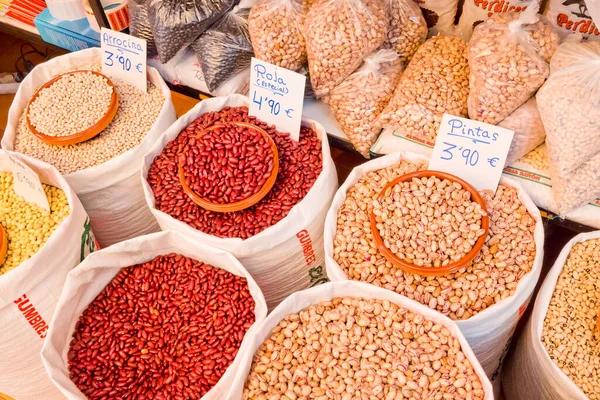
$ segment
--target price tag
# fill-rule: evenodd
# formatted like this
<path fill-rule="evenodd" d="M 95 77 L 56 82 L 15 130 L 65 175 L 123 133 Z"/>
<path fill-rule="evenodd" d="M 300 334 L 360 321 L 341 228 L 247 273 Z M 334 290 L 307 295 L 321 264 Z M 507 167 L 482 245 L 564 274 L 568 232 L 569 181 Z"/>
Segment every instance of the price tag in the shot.
<path fill-rule="evenodd" d="M 6 154 L 8 163 L 3 163 L 13 175 L 13 185 L 15 193 L 25 199 L 25 201 L 34 203 L 45 210 L 50 211 L 48 200 L 38 176 L 31 168 L 16 158 L 8 154 Z"/>
<path fill-rule="evenodd" d="M 251 69 L 249 114 L 276 126 L 277 130 L 283 132 L 289 132 L 292 139 L 299 140 L 306 76 L 297 73 L 257 59 L 252 57 Z"/>
<path fill-rule="evenodd" d="M 437 170 L 450 173 L 459 177 L 470 183 L 479 191 L 487 189 L 495 192 L 510 148 L 514 133 L 510 130 L 481 122 L 455 116 L 444 114 L 438 133 L 429 165 L 429 170 Z"/>
<path fill-rule="evenodd" d="M 104 28 L 101 28 L 102 74 L 124 80 L 132 84 L 145 93 L 147 92 L 147 45 L 146 40 L 141 39 L 119 32 Z"/>

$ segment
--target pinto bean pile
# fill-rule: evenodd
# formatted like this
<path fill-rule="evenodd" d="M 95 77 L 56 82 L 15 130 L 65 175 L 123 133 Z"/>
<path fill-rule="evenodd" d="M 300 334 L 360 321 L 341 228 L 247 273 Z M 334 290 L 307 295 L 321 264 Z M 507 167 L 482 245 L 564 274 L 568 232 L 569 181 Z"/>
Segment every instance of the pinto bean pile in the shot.
<path fill-rule="evenodd" d="M 184 149 L 179 156 L 179 165 L 183 170 L 187 185 L 199 196 L 214 203 L 223 204 L 238 202 L 247 198 L 259 192 L 270 176 L 274 167 L 274 155 L 271 148 L 271 142 L 261 134 L 258 130 L 229 123 L 213 130 L 207 131 L 199 137 L 195 136 L 189 137 Z"/>
<path fill-rule="evenodd" d="M 156 208 L 202 232 L 219 237 L 238 238 L 246 239 L 255 235 L 285 218 L 291 209 L 305 197 L 322 170 L 322 157 L 321 142 L 314 131 L 306 127 L 301 128 L 299 142 L 292 141 L 287 133 L 281 133 L 271 126 L 248 115 L 248 107 L 227 107 L 220 111 L 205 113 L 188 126 L 177 138 L 167 144 L 162 153 L 155 158 L 149 169 L 147 180 L 154 193 Z M 258 204 L 244 210 L 228 213 L 219 213 L 206 210 L 195 204 L 185 193 L 179 182 L 177 162 L 178 153 L 183 149 L 187 138 L 216 123 L 224 123 L 233 121 L 251 123 L 265 130 L 276 143 L 279 155 L 279 171 L 275 184 L 269 193 Z"/>
<path fill-rule="evenodd" d="M 88 306 L 76 325 L 68 354 L 70 378 L 88 399 L 200 399 L 215 385 L 234 359 L 246 332 L 255 321 L 254 309 L 255 303 L 250 293 L 246 279 L 220 269 L 178 254 L 157 257 L 150 261 L 122 269 Z"/>

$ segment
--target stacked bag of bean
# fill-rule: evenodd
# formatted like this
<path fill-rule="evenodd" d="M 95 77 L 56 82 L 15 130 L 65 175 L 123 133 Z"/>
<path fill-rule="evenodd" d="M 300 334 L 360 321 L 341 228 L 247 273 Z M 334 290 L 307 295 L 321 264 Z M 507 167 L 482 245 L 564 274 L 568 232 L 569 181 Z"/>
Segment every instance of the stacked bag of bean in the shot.
<path fill-rule="evenodd" d="M 94 239 L 86 212 L 72 189 L 55 168 L 38 160 L 12 152 L 0 150 L 0 226 L 0 271 L 0 371 L 0 399 L 3 395 L 18 399 L 44 399 L 53 400 L 62 398 L 45 373 L 39 354 L 47 335 L 48 327 L 68 272 L 79 264 L 95 247 Z"/>
<path fill-rule="evenodd" d="M 396 293 L 363 283 L 346 281 L 329 283 L 293 294 L 270 313 L 252 339 L 247 353 L 238 368 L 230 398 L 247 400 L 254 399 L 338 398 L 343 399 L 422 399 L 443 398 L 480 400 L 493 398 L 492 387 L 479 362 L 456 324 L 439 313 Z"/>
<path fill-rule="evenodd" d="M 226 399 L 239 364 L 249 349 L 248 345 L 267 313 L 267 307 L 260 289 L 242 265 L 229 253 L 195 241 L 175 232 L 161 232 L 132 239 L 94 253 L 68 275 L 42 351 L 42 359 L 50 379 L 68 399 L 160 398 L 215 399 Z"/>
<path fill-rule="evenodd" d="M 163 131 L 167 129 L 176 119 L 170 91 L 158 72 L 152 68 L 148 68 L 147 93 L 142 92 L 130 83 L 117 79 L 113 79 L 114 89 L 118 94 L 118 109 L 113 120 L 98 136 L 77 144 L 65 145 L 48 144 L 33 134 L 27 123 L 26 110 L 29 102 L 36 90 L 58 75 L 77 70 L 100 70 L 102 54 L 101 49 L 88 49 L 59 57 L 37 66 L 22 82 L 9 111 L 7 128 L 2 139 L 2 148 L 25 154 L 49 163 L 56 167 L 79 197 L 90 217 L 93 230 L 102 247 L 160 229 L 145 203 L 139 173 L 142 158 Z M 79 83 L 60 80 L 61 86 L 53 90 L 54 84 L 42 91 L 34 103 L 38 112 L 31 115 L 35 120 L 37 114 L 55 118 L 57 124 L 47 127 L 61 135 L 64 127 L 69 123 L 71 129 L 87 121 L 91 115 L 89 111 L 80 111 L 87 106 L 94 111 L 101 103 L 101 93 L 85 86 L 85 92 L 81 90 L 85 81 Z M 48 125 L 49 120 L 39 117 L 41 126 Z"/>
<path fill-rule="evenodd" d="M 390 15 L 390 22 L 386 40 L 381 47 L 395 50 L 405 66 L 412 58 L 419 46 L 425 42 L 427 35 L 427 25 L 422 13 L 418 6 L 411 0 L 386 0 L 386 6 Z"/>
<path fill-rule="evenodd" d="M 446 275 L 428 276 L 406 272 L 393 264 L 385 257 L 376 244 L 371 226 L 370 213 L 374 206 L 374 199 L 388 182 L 402 175 L 427 168 L 428 158 L 412 153 L 395 153 L 368 162 L 354 169 L 335 195 L 325 223 L 325 255 L 328 277 L 333 281 L 358 280 L 389 289 L 438 311 L 456 322 L 494 386 L 495 393 L 499 395 L 501 366 L 515 328 L 531 297 L 542 268 L 544 232 L 539 211 L 517 183 L 503 177 L 495 193 L 483 192 L 489 218 L 489 233 L 481 249 L 470 264 Z M 434 252 L 443 247 L 451 249 L 458 248 L 465 240 L 456 233 L 449 236 L 449 243 L 435 245 Z M 431 213 L 427 209 L 416 215 L 426 220 L 419 223 L 429 224 Z"/>
<path fill-rule="evenodd" d="M 508 399 L 522 400 L 531 399 L 559 400 L 566 399 L 574 400 L 597 399 L 600 395 L 597 372 L 600 356 L 598 349 L 600 345 L 600 338 L 598 328 L 598 309 L 600 302 L 597 283 L 600 278 L 600 232 L 597 231 L 578 235 L 565 246 L 546 277 L 537 296 L 532 314 L 507 365 L 503 386 Z"/>
<path fill-rule="evenodd" d="M 162 229 L 178 231 L 190 237 L 230 252 L 240 260 L 260 286 L 271 309 L 293 292 L 326 281 L 323 265 L 323 228 L 324 218 L 337 186 L 336 171 L 331 158 L 325 131 L 318 123 L 308 120 L 303 122 L 298 142 L 263 122 L 248 115 L 248 98 L 239 94 L 226 97 L 209 99 L 201 102 L 165 131 L 145 157 L 142 172 L 146 200 Z M 188 195 L 189 191 L 183 187 L 182 181 L 196 193 L 201 191 L 215 203 L 229 203 L 238 199 L 246 200 L 245 191 L 252 192 L 263 185 L 264 179 L 273 172 L 273 164 L 278 167 L 276 178 L 266 196 L 251 207 L 230 212 L 212 211 Z M 265 158 L 266 149 L 239 142 L 240 130 L 264 130 L 274 143 L 279 159 Z M 209 129 L 219 129 L 223 138 L 211 143 L 199 139 Z M 213 169 L 204 160 L 211 154 L 215 155 Z M 224 178 L 222 186 L 209 185 Z M 242 123 L 242 127 L 231 127 L 232 123 Z"/>

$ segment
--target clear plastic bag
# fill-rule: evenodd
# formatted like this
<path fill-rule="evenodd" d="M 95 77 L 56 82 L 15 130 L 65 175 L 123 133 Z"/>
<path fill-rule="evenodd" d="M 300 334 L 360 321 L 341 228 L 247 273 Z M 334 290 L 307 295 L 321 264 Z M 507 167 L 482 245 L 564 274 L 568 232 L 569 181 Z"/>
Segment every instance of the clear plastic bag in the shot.
<path fill-rule="evenodd" d="M 362 66 L 331 91 L 324 99 L 329 105 L 337 121 L 341 126 L 343 131 L 353 144 L 356 150 L 367 159 L 369 155 L 369 150 L 377 139 L 381 129 L 374 124 L 377 118 L 390 100 L 402 72 L 402 62 L 397 53 L 391 49 L 383 49 L 366 58 Z"/>
<path fill-rule="evenodd" d="M 519 13 L 514 12 L 494 15 L 485 22 L 476 27 L 469 42 L 468 55 L 470 71 L 470 92 L 468 100 L 469 118 L 496 125 L 533 95 L 549 75 L 549 60 L 559 44 L 559 38 L 548 21 L 537 13 L 538 5 L 536 4 Z"/>
<path fill-rule="evenodd" d="M 420 45 L 425 42 L 428 32 L 427 24 L 418 5 L 411 0 L 387 0 L 388 11 L 391 18 L 387 38 L 382 47 L 394 49 L 398 54 L 405 65 L 410 61 Z"/>
<path fill-rule="evenodd" d="M 237 7 L 228 12 L 218 21 L 201 35 L 192 45 L 201 66 L 203 77 L 208 88 L 211 92 L 215 91 L 218 87 L 230 78 L 250 66 L 253 51 L 248 31 L 248 17 L 249 9 Z"/>
<path fill-rule="evenodd" d="M 551 163 L 549 171 L 551 176 L 552 190 L 557 212 L 562 216 L 566 215 L 570 211 L 589 202 L 591 202 L 600 197 L 600 186 L 598 183 L 600 176 L 600 153 L 598 153 L 569 174 L 568 177 L 561 177 L 556 174 Z"/>
<path fill-rule="evenodd" d="M 380 116 L 377 124 L 382 127 L 395 129 L 405 137 L 429 141 L 434 141 L 444 113 L 465 117 L 467 113 L 467 100 L 469 88 L 469 70 L 466 55 L 466 42 L 455 36 L 435 36 L 424 43 L 417 51 L 402 76 L 394 92 L 393 97 Z"/>
<path fill-rule="evenodd" d="M 304 2 L 296 0 L 259 0 L 251 9 L 248 21 L 250 35 L 254 49 L 257 58 L 293 71 L 300 69 L 307 62 L 306 45 L 303 29 L 308 7 Z"/>
<path fill-rule="evenodd" d="M 316 95 L 322 97 L 339 84 L 360 66 L 365 56 L 370 54 L 382 45 L 386 38 L 389 25 L 389 20 L 383 0 L 321 0 L 311 7 L 307 17 L 305 29 L 308 60 L 312 85 Z"/>
<path fill-rule="evenodd" d="M 129 29 L 131 35 L 146 40 L 147 42 L 147 53 L 148 57 L 154 57 L 157 53 L 156 46 L 152 34 L 152 30 L 149 18 L 147 7 L 148 0 L 131 0 L 129 4 L 129 10 L 130 18 Z"/>
<path fill-rule="evenodd" d="M 552 177 L 553 181 L 556 175 L 567 178 L 569 173 L 600 152 L 600 42 L 575 43 L 569 42 L 560 46 L 553 58 L 551 64 L 551 73 L 548 80 L 538 92 L 537 97 L 541 116 L 547 132 L 547 143 L 550 160 L 554 174 Z"/>
<path fill-rule="evenodd" d="M 544 142 L 546 135 L 544 127 L 538 109 L 535 97 L 532 97 L 498 124 L 498 126 L 514 131 L 514 135 L 507 158 L 505 165 L 510 165 L 515 161 L 526 155 Z"/>
<path fill-rule="evenodd" d="M 148 13 L 157 50 L 162 63 L 168 62 L 179 50 L 193 42 L 201 34 L 233 6 L 235 0 L 148 0 Z"/>

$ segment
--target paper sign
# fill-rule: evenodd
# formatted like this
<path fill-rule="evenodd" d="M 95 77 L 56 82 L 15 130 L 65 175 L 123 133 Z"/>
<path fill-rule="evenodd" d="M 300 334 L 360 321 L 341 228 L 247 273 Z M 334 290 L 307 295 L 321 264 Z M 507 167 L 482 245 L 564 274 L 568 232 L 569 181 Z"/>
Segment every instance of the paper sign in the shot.
<path fill-rule="evenodd" d="M 299 141 L 302 111 L 304 99 L 304 91 L 306 80 L 305 76 L 252 57 L 251 70 L 250 91 L 249 95 L 250 99 L 249 114 L 263 121 L 275 125 L 279 132 L 289 132 L 292 139 Z"/>
<path fill-rule="evenodd" d="M 438 133 L 429 165 L 429 169 L 446 172 L 458 176 L 472 185 L 479 191 L 487 189 L 495 192 L 506 161 L 514 133 L 510 130 L 481 122 L 455 116 L 444 114 Z"/>
<path fill-rule="evenodd" d="M 8 160 L 8 166 L 13 175 L 13 185 L 15 193 L 25 199 L 25 201 L 34 203 L 45 210 L 50 211 L 48 200 L 38 176 L 31 168 L 16 158 L 7 154 Z"/>
<path fill-rule="evenodd" d="M 108 77 L 122 79 L 132 84 L 145 93 L 147 92 L 147 77 L 146 73 L 147 65 L 147 45 L 146 40 L 137 38 L 123 33 L 101 27 L 102 72 Z"/>

